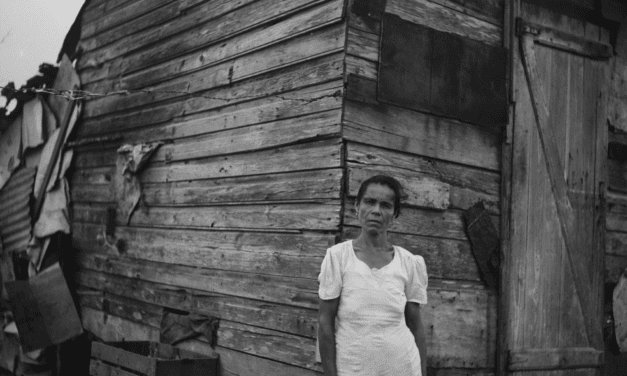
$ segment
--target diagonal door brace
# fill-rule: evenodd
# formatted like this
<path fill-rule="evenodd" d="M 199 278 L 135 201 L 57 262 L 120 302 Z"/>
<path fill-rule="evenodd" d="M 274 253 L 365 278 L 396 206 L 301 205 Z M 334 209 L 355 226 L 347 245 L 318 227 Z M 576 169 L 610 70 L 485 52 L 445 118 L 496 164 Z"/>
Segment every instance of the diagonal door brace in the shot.
<path fill-rule="evenodd" d="M 574 219 L 573 210 L 569 199 L 566 182 L 563 177 L 564 171 L 563 163 L 557 146 L 555 133 L 548 123 L 549 112 L 546 106 L 546 101 L 537 70 L 537 63 L 534 48 L 534 39 L 532 34 L 521 32 L 519 36 L 522 60 L 529 91 L 535 119 L 553 194 L 556 204 L 559 222 L 565 244 L 567 256 L 575 284 L 575 288 L 580 304 L 583 315 L 588 343 L 595 348 L 602 348 L 603 344 L 601 329 L 601 319 L 594 316 L 596 311 L 593 296 L 598 290 L 593 287 L 588 276 L 588 263 L 578 257 L 576 252 L 577 246 L 572 236 L 574 229 Z"/>

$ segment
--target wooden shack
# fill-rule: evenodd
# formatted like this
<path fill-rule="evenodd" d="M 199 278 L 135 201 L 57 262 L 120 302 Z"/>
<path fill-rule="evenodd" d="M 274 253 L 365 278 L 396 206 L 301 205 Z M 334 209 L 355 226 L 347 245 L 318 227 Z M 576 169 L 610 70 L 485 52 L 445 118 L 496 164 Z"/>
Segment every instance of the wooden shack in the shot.
<path fill-rule="evenodd" d="M 84 91 L 101 95 L 88 99 L 74 139 L 75 159 L 71 187 L 73 206 L 73 240 L 80 272 L 76 274 L 85 329 L 106 340 L 160 340 L 165 316 L 195 314 L 219 320 L 216 338 L 201 336 L 179 345 L 200 352 L 218 351 L 223 375 L 316 375 L 322 372 L 315 360 L 319 267 L 327 247 L 359 234 L 353 205 L 360 182 L 380 171 L 398 177 L 408 191 L 401 217 L 392 230 L 391 241 L 425 257 L 429 275 L 429 303 L 422 309 L 427 335 L 429 369 L 431 375 L 547 374 L 596 374 L 603 364 L 602 322 L 606 217 L 613 230 L 624 231 L 625 196 L 615 195 L 616 222 L 606 216 L 607 104 L 611 60 L 620 22 L 606 14 L 614 2 L 587 0 L 536 1 L 474 0 L 90 0 L 82 14 L 81 55 L 76 63 Z M 463 213 L 481 201 L 501 240 L 499 287 L 489 287 L 483 279 L 467 234 Z M 115 187 L 119 146 L 162 143 L 139 176 L 143 198 L 128 220 L 118 209 L 122 193 Z M 617 232 L 606 258 L 626 260 L 624 233 Z"/>

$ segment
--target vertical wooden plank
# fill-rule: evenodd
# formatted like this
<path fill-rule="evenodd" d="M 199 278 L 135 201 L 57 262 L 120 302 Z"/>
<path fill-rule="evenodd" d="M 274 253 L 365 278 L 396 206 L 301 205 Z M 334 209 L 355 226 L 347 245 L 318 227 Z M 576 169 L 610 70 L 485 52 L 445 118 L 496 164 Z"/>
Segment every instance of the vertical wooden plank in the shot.
<path fill-rule="evenodd" d="M 580 242 L 584 246 L 580 251 L 587 255 L 591 263 L 588 269 L 588 280 L 594 286 L 594 281 L 601 269 L 595 269 L 598 267 L 596 253 L 591 251 L 595 249 L 593 241 L 596 227 L 594 212 L 595 214 L 596 195 L 598 191 L 594 173 L 597 161 L 596 152 L 597 119 L 597 110 L 600 79 L 599 74 L 599 62 L 588 59 L 584 59 L 582 66 L 582 102 L 583 114 L 581 123 L 580 142 L 577 164 L 577 171 L 574 167 L 571 173 L 572 178 L 572 191 L 586 193 L 578 199 L 580 219 L 579 223 L 581 227 L 578 230 L 581 235 L 586 234 L 586 240 Z M 595 296 L 594 302 L 599 304 L 599 297 Z M 598 34 L 598 27 L 594 27 L 594 33 Z M 602 349 L 602 343 L 596 343 L 595 348 L 598 344 Z"/>
<path fill-rule="evenodd" d="M 589 209 L 597 215 L 590 216 L 589 221 L 593 232 L 590 245 L 592 262 L 590 279 L 596 296 L 594 312 L 599 319 L 597 323 L 601 334 L 603 325 L 604 292 L 605 228 L 606 224 L 605 215 L 607 209 L 605 201 L 605 163 L 607 159 L 607 133 L 605 104 L 606 100 L 606 89 L 609 66 L 608 62 L 602 61 L 588 61 L 589 66 L 584 66 L 584 80 L 590 80 L 591 88 L 585 91 L 589 96 L 584 100 L 590 103 L 590 111 L 588 132 L 590 140 L 596 140 L 589 146 L 589 152 L 595 156 L 590 165 L 595 172 L 595 177 L 589 177 L 589 189 L 591 196 L 587 196 Z M 597 348 L 603 348 L 602 335 L 592 344 Z"/>
<path fill-rule="evenodd" d="M 462 48 L 457 53 L 461 54 L 461 64 L 459 76 L 459 95 L 460 99 L 455 113 L 461 118 L 482 125 L 501 125 L 507 123 L 507 91 L 506 87 L 507 53 L 505 49 L 491 46 L 475 41 L 464 39 Z M 452 49 L 456 47 L 447 47 Z"/>
<path fill-rule="evenodd" d="M 459 37 L 446 33 L 432 33 L 433 37 L 433 45 L 431 67 L 431 94 L 430 103 L 432 110 L 439 114 L 449 114 L 449 116 L 453 116 L 459 113 L 459 103 L 462 98 L 462 93 L 472 93 L 473 91 L 468 88 L 464 87 L 460 79 L 460 75 L 463 68 L 462 57 L 467 46 L 462 41 Z"/>
<path fill-rule="evenodd" d="M 508 313 L 509 328 L 508 343 L 509 348 L 519 348 L 524 346 L 525 327 L 521 313 L 525 308 L 525 285 L 524 280 L 526 273 L 525 255 L 528 253 L 527 236 L 529 221 L 529 184 L 527 175 L 530 168 L 530 156 L 533 152 L 531 148 L 531 127 L 533 123 L 532 110 L 522 65 L 518 58 L 514 75 L 515 97 L 516 102 L 512 145 L 513 153 L 512 162 L 511 237 L 510 270 L 508 274 L 510 297 Z M 519 51 L 519 43 L 516 39 L 514 48 Z"/>
<path fill-rule="evenodd" d="M 415 109 L 428 109 L 430 105 L 431 78 L 431 64 L 433 49 L 433 34 L 430 29 L 404 20 L 397 16 L 386 13 L 383 18 L 379 66 L 378 93 L 378 98 L 394 98 L 394 104 Z"/>
<path fill-rule="evenodd" d="M 542 319 L 533 326 L 533 314 L 528 317 L 531 330 L 535 338 L 534 346 L 548 348 L 556 346 L 556 336 L 550 336 L 546 334 L 558 331 L 559 319 L 560 275 L 552 271 L 561 266 L 561 255 L 564 251 L 564 245 L 557 215 L 557 211 L 545 161 L 546 156 L 543 150 L 538 132 L 536 127 L 534 134 L 534 140 L 537 146 L 537 155 L 533 157 L 537 163 L 532 184 L 537 186 L 536 203 L 539 211 L 534 221 L 533 229 L 529 235 L 535 240 L 534 257 L 537 267 L 540 271 L 538 277 L 538 292 L 540 303 L 538 309 L 542 314 Z M 549 101 L 548 106 L 551 110 L 548 119 L 549 125 L 558 133 L 565 112 L 563 96 L 555 98 L 551 95 L 557 87 L 563 85 L 564 79 L 560 75 L 556 76 L 553 68 L 560 63 L 551 49 L 536 46 L 539 78 L 546 93 Z M 559 149 L 563 148 L 560 136 L 556 136 Z"/>
<path fill-rule="evenodd" d="M 524 347 L 546 347 L 544 335 L 549 328 L 550 317 L 552 313 L 547 306 L 550 302 L 550 297 L 546 296 L 545 288 L 551 275 L 546 273 L 551 266 L 546 264 L 553 262 L 552 256 L 561 249 L 555 240 L 559 238 L 560 230 L 555 228 L 555 206 L 550 186 L 547 184 L 548 174 L 544 159 L 542 147 L 534 121 L 531 125 L 532 140 L 531 144 L 530 167 L 528 171 L 529 183 L 529 205 L 528 246 L 525 262 L 527 266 L 526 281 L 525 289 L 527 293 L 524 318 L 526 328 Z M 546 68 L 550 68 L 551 56 L 545 49 L 537 49 L 538 67 L 538 74 L 543 90 L 550 88 L 550 73 Z"/>
<path fill-rule="evenodd" d="M 602 64 L 599 75 L 600 83 L 599 93 L 597 101 L 596 136 L 596 163 L 595 174 L 597 207 L 600 209 L 597 217 L 595 246 L 598 254 L 598 263 L 597 270 L 600 270 L 597 276 L 599 280 L 592 280 L 598 287 L 597 296 L 600 297 L 601 303 L 598 307 L 598 313 L 599 317 L 603 318 L 603 307 L 604 287 L 605 273 L 607 260 L 605 256 L 607 227 L 606 227 L 608 210 L 607 199 L 607 171 L 608 139 L 607 110 L 610 79 L 610 66 L 608 62 L 607 64 Z M 601 39 L 606 38 L 605 29 L 601 29 Z"/>
<path fill-rule="evenodd" d="M 578 188 L 579 173 L 581 169 L 582 157 L 581 153 L 583 120 L 584 116 L 583 90 L 583 62 L 584 58 L 570 54 L 566 62 L 561 68 L 556 67 L 556 75 L 560 72 L 569 74 L 567 84 L 562 90 L 569 99 L 567 111 L 564 115 L 566 121 L 562 127 L 568 130 L 561 135 L 566 146 L 561 154 L 565 159 L 564 174 L 569 190 L 569 194 L 573 205 L 574 227 L 571 236 L 575 239 L 574 243 L 579 245 L 586 240 L 586 230 L 582 228 L 581 221 L 586 219 L 581 215 L 581 207 L 578 203 L 580 195 L 574 193 Z M 568 255 L 564 254 L 561 271 L 561 288 L 562 292 L 561 305 L 562 316 L 558 333 L 560 346 L 567 346 L 577 343 L 587 344 L 586 335 L 582 330 L 585 324 L 581 316 L 582 312 L 579 300 L 575 298 L 576 290 L 573 286 L 572 279 L 574 275 L 568 261 Z M 576 35 L 583 33 L 583 24 L 579 22 L 567 22 L 566 18 L 562 16 L 561 29 Z M 556 86 L 555 98 L 561 94 Z M 581 252 L 579 247 L 575 252 Z M 590 142 L 589 139 L 582 142 Z"/>
<path fill-rule="evenodd" d="M 514 56 L 515 38 L 513 31 L 517 14 L 517 0 L 503 0 L 504 9 L 503 16 L 503 46 L 508 49 L 507 81 L 508 111 L 508 121 L 503 136 L 503 141 L 501 147 L 501 169 L 500 206 L 501 215 L 500 220 L 501 248 L 501 263 L 499 275 L 499 286 L 497 298 L 497 329 L 496 362 L 495 372 L 497 376 L 504 376 L 507 371 L 507 353 L 510 334 L 508 324 L 508 309 L 510 305 L 511 289 L 508 273 L 511 269 L 512 254 L 511 237 L 511 214 L 512 194 L 513 150 L 512 139 L 515 117 L 515 105 L 513 93 L 515 84 L 514 77 L 514 67 L 516 63 Z"/>
<path fill-rule="evenodd" d="M 552 242 L 545 245 L 543 253 L 547 253 L 547 260 L 550 264 L 550 268 L 545 268 L 545 282 L 542 287 L 548 297 L 546 301 L 546 308 L 551 318 L 548 332 L 544 336 L 549 337 L 545 343 L 546 347 L 559 347 L 559 337 L 560 323 L 563 318 L 562 291 L 564 267 L 568 267 L 568 259 L 564 257 L 566 251 L 562 233 L 557 217 L 557 211 L 550 185 L 546 185 L 545 192 L 549 197 L 551 210 L 550 217 L 543 219 L 551 221 L 552 227 L 547 232 L 551 238 Z M 550 109 L 548 124 L 555 132 L 555 139 L 559 155 L 567 165 L 568 134 L 570 130 L 568 117 L 569 95 L 564 95 L 564 92 L 568 93 L 569 81 L 568 74 L 563 73 L 568 71 L 569 54 L 544 47 L 536 46 L 537 52 L 541 51 L 548 58 L 538 65 L 545 73 L 544 80 L 550 80 L 546 86 L 548 105 Z M 565 180 L 565 172 L 562 170 L 560 178 Z M 545 182 L 549 182 L 549 176 L 544 175 Z M 553 332 L 555 335 L 546 335 Z"/>

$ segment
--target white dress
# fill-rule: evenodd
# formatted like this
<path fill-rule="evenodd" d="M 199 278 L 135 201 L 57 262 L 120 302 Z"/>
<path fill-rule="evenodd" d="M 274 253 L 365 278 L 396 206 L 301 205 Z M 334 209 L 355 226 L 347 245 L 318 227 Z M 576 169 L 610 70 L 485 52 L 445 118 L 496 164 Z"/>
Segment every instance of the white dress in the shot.
<path fill-rule="evenodd" d="M 406 325 L 404 315 L 405 306 L 408 301 L 423 304 L 427 304 L 427 274 L 424 259 L 398 246 L 394 246 L 394 258 L 390 263 L 380 269 L 371 269 L 362 261 L 356 257 L 351 240 L 329 248 L 321 266 L 319 296 L 323 301 L 340 297 L 339 307 L 336 319 L 336 363 L 339 376 L 421 376 L 421 360 L 413 335 Z"/>

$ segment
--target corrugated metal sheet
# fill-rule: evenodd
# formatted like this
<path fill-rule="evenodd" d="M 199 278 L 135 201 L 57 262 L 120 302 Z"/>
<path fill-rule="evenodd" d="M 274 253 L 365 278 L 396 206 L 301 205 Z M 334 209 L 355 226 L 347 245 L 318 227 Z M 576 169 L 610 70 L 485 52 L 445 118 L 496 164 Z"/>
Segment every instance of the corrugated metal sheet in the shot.
<path fill-rule="evenodd" d="M 36 168 L 22 168 L 12 174 L 9 180 L 0 192 L 0 237 L 4 252 L 12 252 L 26 249 L 31 236 L 32 227 L 31 223 L 30 206 L 30 198 L 32 194 L 36 172 Z"/>

